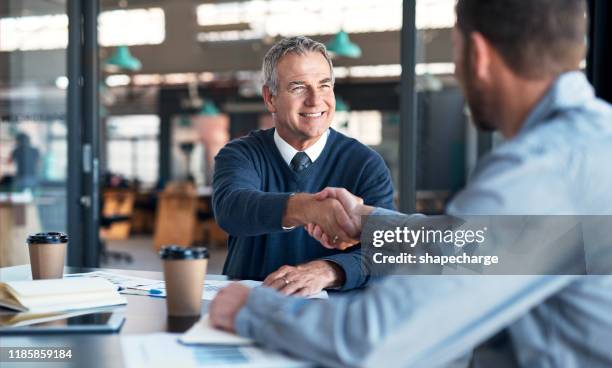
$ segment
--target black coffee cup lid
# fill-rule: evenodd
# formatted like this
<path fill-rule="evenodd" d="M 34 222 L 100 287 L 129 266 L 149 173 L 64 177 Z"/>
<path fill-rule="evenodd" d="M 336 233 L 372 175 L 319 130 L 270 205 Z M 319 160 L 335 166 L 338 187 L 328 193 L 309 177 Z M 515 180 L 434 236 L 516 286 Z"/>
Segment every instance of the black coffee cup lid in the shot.
<path fill-rule="evenodd" d="M 207 247 L 182 247 L 175 245 L 170 245 L 162 248 L 159 253 L 161 259 L 166 260 L 180 260 L 203 259 L 207 259 L 209 256 Z"/>
<path fill-rule="evenodd" d="M 27 244 L 60 244 L 68 242 L 68 235 L 64 233 L 60 232 L 47 232 L 43 233 L 39 233 L 28 236 L 27 240 Z"/>

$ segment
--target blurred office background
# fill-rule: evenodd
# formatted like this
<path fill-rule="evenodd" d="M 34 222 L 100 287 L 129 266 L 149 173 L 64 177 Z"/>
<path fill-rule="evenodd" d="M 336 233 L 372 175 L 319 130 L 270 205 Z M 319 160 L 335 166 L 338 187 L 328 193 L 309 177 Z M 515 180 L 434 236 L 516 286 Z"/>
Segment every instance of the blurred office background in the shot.
<path fill-rule="evenodd" d="M 273 124 L 260 96 L 262 58 L 271 45 L 282 37 L 304 34 L 327 44 L 334 53 L 337 113 L 332 127 L 369 145 L 381 154 L 393 175 L 397 208 L 432 214 L 441 213 L 445 204 L 465 183 L 478 158 L 492 147 L 500 137 L 477 133 L 469 123 L 463 98 L 453 77 L 451 31 L 454 21 L 454 0 L 252 0 L 236 1 L 176 0 L 3 0 L 0 4 L 0 211 L 2 266 L 27 263 L 24 243 L 28 234 L 40 231 L 65 231 L 72 237 L 69 264 L 159 270 L 157 251 L 163 243 L 208 245 L 213 252 L 210 272 L 220 273 L 225 255 L 225 233 L 215 224 L 210 207 L 213 157 L 224 144 L 255 129 L 268 128 Z"/>

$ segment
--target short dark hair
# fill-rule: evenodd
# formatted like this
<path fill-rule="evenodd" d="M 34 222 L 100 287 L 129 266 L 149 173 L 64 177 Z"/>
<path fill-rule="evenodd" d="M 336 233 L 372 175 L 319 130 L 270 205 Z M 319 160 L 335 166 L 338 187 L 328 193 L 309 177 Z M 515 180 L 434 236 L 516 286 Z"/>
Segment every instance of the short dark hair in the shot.
<path fill-rule="evenodd" d="M 586 33 L 587 25 L 585 0 L 458 0 L 456 7 L 458 28 L 466 38 L 471 32 L 478 32 L 486 38 L 500 54 L 506 64 L 517 74 L 531 79 L 554 75 L 567 71 L 576 69 L 584 57 L 586 46 Z"/>

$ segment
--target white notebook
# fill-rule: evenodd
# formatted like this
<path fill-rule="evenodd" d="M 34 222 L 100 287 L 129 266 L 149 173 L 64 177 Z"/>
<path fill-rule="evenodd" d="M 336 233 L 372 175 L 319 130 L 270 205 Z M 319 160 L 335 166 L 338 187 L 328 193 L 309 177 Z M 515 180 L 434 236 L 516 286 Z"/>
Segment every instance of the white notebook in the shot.
<path fill-rule="evenodd" d="M 127 303 L 126 299 L 118 293 L 116 286 L 104 279 L 98 278 L 76 278 L 74 279 L 57 279 L 26 281 L 13 281 L 0 283 L 0 305 L 20 312 L 45 313 L 102 307 Z"/>

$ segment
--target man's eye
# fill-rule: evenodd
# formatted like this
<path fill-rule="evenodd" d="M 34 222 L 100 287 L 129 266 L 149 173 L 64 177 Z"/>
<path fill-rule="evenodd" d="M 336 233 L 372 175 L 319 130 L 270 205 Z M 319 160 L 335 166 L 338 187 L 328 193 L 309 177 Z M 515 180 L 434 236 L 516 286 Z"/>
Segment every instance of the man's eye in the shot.
<path fill-rule="evenodd" d="M 302 86 L 298 86 L 293 88 L 292 87 L 291 92 L 300 92 L 304 90 L 304 87 Z"/>
<path fill-rule="evenodd" d="M 331 88 L 331 85 L 327 84 L 323 84 L 322 86 L 321 84 L 321 88 L 326 89 Z"/>

